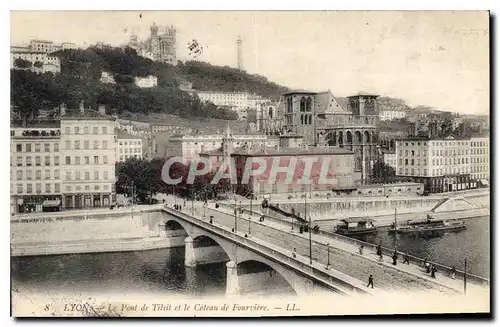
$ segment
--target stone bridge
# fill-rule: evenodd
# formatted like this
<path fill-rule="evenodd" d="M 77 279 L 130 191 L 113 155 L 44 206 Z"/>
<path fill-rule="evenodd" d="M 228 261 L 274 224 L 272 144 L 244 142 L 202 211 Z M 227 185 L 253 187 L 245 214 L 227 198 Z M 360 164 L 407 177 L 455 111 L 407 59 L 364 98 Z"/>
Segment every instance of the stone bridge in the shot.
<path fill-rule="evenodd" d="M 184 237 L 185 251 L 185 265 L 188 269 L 204 264 L 225 262 L 227 268 L 226 295 L 230 296 L 251 293 L 275 292 L 281 294 L 287 293 L 301 295 L 330 290 L 342 294 L 367 293 L 362 282 L 339 272 L 327 271 L 323 268 L 311 266 L 306 258 L 293 257 L 292 253 L 286 255 L 283 250 L 242 233 L 232 231 L 227 227 L 212 223 L 208 220 L 201 220 L 190 215 L 165 207 L 161 220 L 157 222 L 161 233 L 166 237 Z"/>

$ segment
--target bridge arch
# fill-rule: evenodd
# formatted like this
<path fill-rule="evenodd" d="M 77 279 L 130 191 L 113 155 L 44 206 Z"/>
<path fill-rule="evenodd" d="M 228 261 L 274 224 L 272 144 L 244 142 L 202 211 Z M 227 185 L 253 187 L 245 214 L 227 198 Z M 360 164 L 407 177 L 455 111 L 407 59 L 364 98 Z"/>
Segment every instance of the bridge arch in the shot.
<path fill-rule="evenodd" d="M 197 265 L 200 264 L 206 264 L 213 263 L 226 262 L 230 261 L 230 254 L 232 249 L 229 247 L 227 243 L 218 241 L 210 236 L 204 235 L 199 235 L 193 238 L 193 244 L 194 256 Z"/>
<path fill-rule="evenodd" d="M 238 287 L 241 296 L 249 293 L 266 291 L 266 295 L 270 291 L 275 294 L 284 295 L 297 295 L 297 291 L 293 287 L 294 284 L 292 276 L 283 272 L 283 269 L 278 265 L 272 265 L 262 262 L 262 260 L 248 260 L 237 263 Z"/>

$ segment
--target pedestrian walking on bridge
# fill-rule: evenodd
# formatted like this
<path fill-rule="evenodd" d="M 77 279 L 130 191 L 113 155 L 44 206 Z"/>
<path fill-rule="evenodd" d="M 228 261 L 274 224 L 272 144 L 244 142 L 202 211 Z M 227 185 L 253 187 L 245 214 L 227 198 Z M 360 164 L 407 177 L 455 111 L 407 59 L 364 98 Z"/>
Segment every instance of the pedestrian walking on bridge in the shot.
<path fill-rule="evenodd" d="M 368 283 L 367 287 L 370 287 L 370 285 L 373 290 L 374 286 L 373 281 L 373 276 L 371 273 L 368 278 Z"/>
<path fill-rule="evenodd" d="M 359 249 L 359 254 L 362 255 L 363 255 L 363 251 L 364 247 L 362 244 Z"/>
<path fill-rule="evenodd" d="M 405 264 L 409 265 L 410 264 L 409 261 L 409 257 L 407 253 L 404 253 L 404 259 L 403 264 L 407 263 Z"/>
<path fill-rule="evenodd" d="M 397 265 L 397 253 L 395 250 L 392 257 L 393 261 L 392 264 L 395 265 Z"/>
<path fill-rule="evenodd" d="M 453 266 L 450 273 L 450 277 L 453 279 L 457 278 L 456 277 L 456 268 Z"/>
<path fill-rule="evenodd" d="M 431 272 L 431 276 L 432 278 L 436 278 L 437 267 L 434 265 L 432 265 Z"/>

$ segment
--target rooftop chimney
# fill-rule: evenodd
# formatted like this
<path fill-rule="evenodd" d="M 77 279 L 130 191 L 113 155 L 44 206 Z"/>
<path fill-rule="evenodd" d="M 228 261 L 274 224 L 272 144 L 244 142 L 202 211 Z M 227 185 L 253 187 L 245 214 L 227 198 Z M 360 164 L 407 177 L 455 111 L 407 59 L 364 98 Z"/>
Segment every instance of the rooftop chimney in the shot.
<path fill-rule="evenodd" d="M 80 103 L 80 107 L 79 107 L 81 115 L 82 114 L 84 114 L 85 110 L 84 105 L 84 101 L 83 99 Z"/>
<path fill-rule="evenodd" d="M 105 105 L 99 104 L 98 107 L 98 112 L 103 115 L 106 115 L 106 109 Z"/>

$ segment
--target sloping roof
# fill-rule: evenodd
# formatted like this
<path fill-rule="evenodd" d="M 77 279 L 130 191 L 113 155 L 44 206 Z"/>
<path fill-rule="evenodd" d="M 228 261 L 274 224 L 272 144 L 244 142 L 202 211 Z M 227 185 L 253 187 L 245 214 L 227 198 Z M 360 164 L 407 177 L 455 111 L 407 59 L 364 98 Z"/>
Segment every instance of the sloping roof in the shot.
<path fill-rule="evenodd" d="M 322 92 L 315 94 L 316 111 L 318 114 L 327 113 L 351 113 L 345 109 L 334 96 L 331 91 L 327 90 L 329 91 Z"/>
<path fill-rule="evenodd" d="M 85 109 L 82 113 L 80 109 L 66 109 L 66 113 L 62 116 L 61 115 L 61 120 L 110 120 L 112 121 L 116 119 L 113 117 L 99 113 L 100 112 L 90 109 Z"/>
<path fill-rule="evenodd" d="M 348 98 L 360 96 L 366 96 L 375 97 L 379 97 L 379 95 L 371 93 L 365 92 L 359 92 L 355 94 L 354 95 L 348 96 Z"/>
<path fill-rule="evenodd" d="M 116 132 L 118 140 L 119 139 L 142 139 L 142 137 L 134 135 L 131 134 L 127 132 L 122 130 L 119 130 Z"/>
<path fill-rule="evenodd" d="M 318 92 L 311 91 L 300 89 L 296 89 L 282 94 L 284 95 L 297 93 L 308 94 L 315 94 Z"/>
<path fill-rule="evenodd" d="M 355 152 L 344 149 L 335 147 L 309 147 L 307 148 L 302 147 L 298 148 L 282 148 L 278 149 L 270 148 L 262 148 L 247 150 L 239 150 L 234 152 L 233 155 L 256 156 L 287 156 L 310 155 L 330 155 L 337 154 L 341 155 L 348 154 L 352 154 Z"/>
<path fill-rule="evenodd" d="M 223 151 L 219 148 L 213 150 L 201 152 L 198 154 L 201 156 L 221 156 L 223 155 Z"/>

